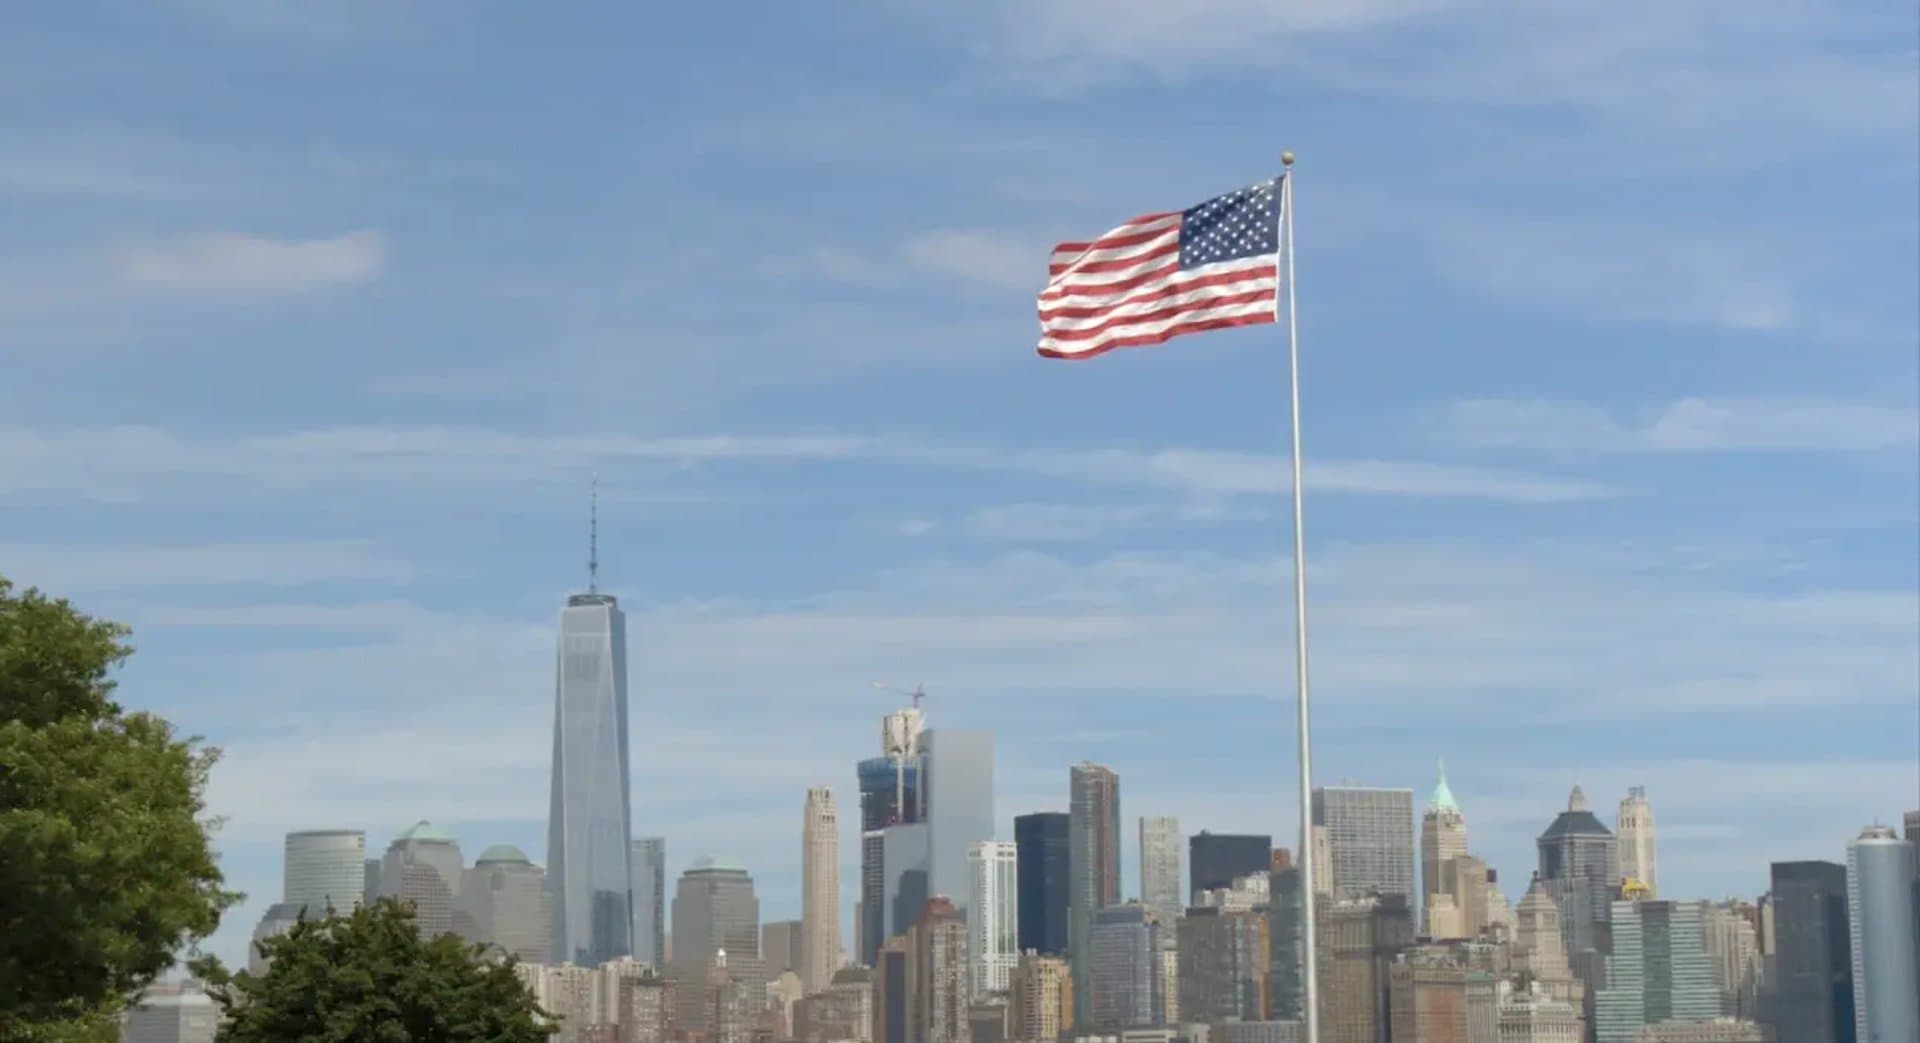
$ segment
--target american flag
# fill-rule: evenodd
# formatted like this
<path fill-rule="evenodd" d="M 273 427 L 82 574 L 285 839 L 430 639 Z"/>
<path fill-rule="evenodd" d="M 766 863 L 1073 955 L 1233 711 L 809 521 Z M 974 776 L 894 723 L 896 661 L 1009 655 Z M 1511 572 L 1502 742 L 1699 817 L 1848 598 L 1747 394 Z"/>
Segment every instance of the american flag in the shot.
<path fill-rule="evenodd" d="M 1086 358 L 1120 347 L 1158 344 L 1180 334 L 1276 321 L 1282 178 L 1274 178 L 1219 196 L 1183 211 L 1148 214 L 1115 228 L 1093 241 L 1060 243 L 1053 250 L 1047 284 L 1037 300 L 1042 334 L 1038 353 L 1051 358 Z"/>

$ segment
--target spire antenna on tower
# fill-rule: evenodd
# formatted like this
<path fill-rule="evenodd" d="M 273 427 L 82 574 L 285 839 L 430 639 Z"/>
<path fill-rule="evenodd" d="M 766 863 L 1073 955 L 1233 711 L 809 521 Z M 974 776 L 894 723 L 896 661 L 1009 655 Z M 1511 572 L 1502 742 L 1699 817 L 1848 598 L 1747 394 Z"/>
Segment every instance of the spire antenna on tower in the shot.
<path fill-rule="evenodd" d="M 598 482 L 597 473 L 592 476 L 590 487 L 590 525 L 589 564 L 589 594 L 597 593 L 597 572 L 598 568 L 597 551 L 597 494 Z"/>

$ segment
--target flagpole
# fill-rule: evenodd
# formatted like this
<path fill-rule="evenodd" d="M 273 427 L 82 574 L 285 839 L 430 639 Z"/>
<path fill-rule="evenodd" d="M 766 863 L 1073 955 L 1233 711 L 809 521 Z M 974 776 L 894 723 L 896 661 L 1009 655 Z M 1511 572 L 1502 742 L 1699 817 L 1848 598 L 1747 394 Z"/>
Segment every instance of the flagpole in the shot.
<path fill-rule="evenodd" d="M 1284 151 L 1280 218 L 1284 243 L 1289 353 L 1294 555 L 1294 589 L 1299 786 L 1301 889 L 1300 902 L 1303 981 L 1303 1022 L 1305 1043 L 1318 1043 L 1318 1009 L 1315 880 L 1312 844 L 1312 800 L 1304 508 L 1299 359 L 1294 264 L 1293 223 L 1293 153 Z"/>

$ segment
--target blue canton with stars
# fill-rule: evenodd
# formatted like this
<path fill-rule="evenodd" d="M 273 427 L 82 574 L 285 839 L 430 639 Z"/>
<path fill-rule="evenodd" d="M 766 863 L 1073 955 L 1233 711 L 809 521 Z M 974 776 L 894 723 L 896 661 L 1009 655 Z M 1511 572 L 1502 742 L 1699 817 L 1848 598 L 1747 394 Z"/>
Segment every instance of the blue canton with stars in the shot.
<path fill-rule="evenodd" d="M 1279 253 L 1278 215 L 1281 182 L 1277 178 L 1251 185 L 1182 211 L 1179 242 L 1179 266 L 1183 270 L 1205 265 Z"/>

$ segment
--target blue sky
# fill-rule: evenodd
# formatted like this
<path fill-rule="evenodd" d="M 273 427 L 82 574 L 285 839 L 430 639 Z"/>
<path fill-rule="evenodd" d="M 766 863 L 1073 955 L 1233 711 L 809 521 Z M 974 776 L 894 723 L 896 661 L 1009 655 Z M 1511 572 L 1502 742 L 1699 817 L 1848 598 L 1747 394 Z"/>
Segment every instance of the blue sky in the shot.
<path fill-rule="evenodd" d="M 1916 13 L 1906 4 L 1259 0 L 651 6 L 181 0 L 138 7 L 81 2 L 13 10 L 0 64 L 0 570 L 137 628 L 122 695 L 226 749 L 211 792 L 230 878 L 250 895 L 211 946 L 232 958 L 279 887 L 279 836 L 291 828 L 364 827 L 374 848 L 420 817 L 454 829 L 469 854 L 508 841 L 543 859 L 553 631 L 562 597 L 583 584 L 588 476 L 602 480 L 602 579 L 630 611 L 635 832 L 666 834 L 672 871 L 704 853 L 742 858 L 756 873 L 767 918 L 796 915 L 800 809 L 810 782 L 848 792 L 892 700 L 870 682 L 927 683 L 933 722 L 995 730 L 1000 817 L 1065 805 L 1067 764 L 1095 758 L 1121 771 L 1124 815 L 1180 815 L 1184 828 L 1294 833 L 1284 343 L 1273 326 L 1219 333 L 1076 365 L 1035 359 L 1033 302 L 1050 244 L 1270 176 L 1281 148 L 1295 149 L 1319 778 L 1426 788 L 1445 757 L 1474 842 L 1518 892 L 1533 866 L 1532 839 L 1580 782 L 1606 816 L 1629 784 L 1647 785 L 1661 827 L 1662 890 L 1685 897 L 1759 893 L 1771 858 L 1838 858 L 1858 826 L 1916 802 L 1920 489 Z"/>

